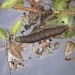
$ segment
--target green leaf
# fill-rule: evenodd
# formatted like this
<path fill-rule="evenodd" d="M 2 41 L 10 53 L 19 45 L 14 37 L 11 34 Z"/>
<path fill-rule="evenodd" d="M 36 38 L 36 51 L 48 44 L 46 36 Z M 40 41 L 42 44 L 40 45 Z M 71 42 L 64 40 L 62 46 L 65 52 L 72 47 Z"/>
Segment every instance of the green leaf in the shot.
<path fill-rule="evenodd" d="M 11 27 L 11 31 L 12 35 L 16 35 L 20 30 L 22 26 L 23 19 L 22 19 L 18 21 Z"/>
<path fill-rule="evenodd" d="M 23 0 L 18 0 L 18 3 L 17 1 L 16 6 L 24 6 L 24 4 Z"/>
<path fill-rule="evenodd" d="M 68 25 L 69 21 L 70 15 L 64 14 L 58 14 L 57 16 L 60 22 L 64 22 L 64 25 Z"/>
<path fill-rule="evenodd" d="M 65 11 L 66 6 L 66 2 L 70 0 L 56 0 L 54 1 L 54 5 L 56 9 L 56 10 L 61 11 Z M 66 25 L 70 22 L 69 21 L 70 16 L 66 14 L 59 14 L 55 16 L 59 17 L 58 18 L 60 22 L 64 22 L 64 25 Z"/>
<path fill-rule="evenodd" d="M 55 0 L 54 4 L 56 8 L 56 10 L 63 10 L 63 9 L 64 5 L 63 7 L 64 1 L 65 0 L 60 1 L 62 0 Z"/>
<path fill-rule="evenodd" d="M 6 0 L 6 1 L 2 3 L 1 8 L 3 8 L 8 9 L 13 7 L 18 1 L 19 0 Z"/>
<path fill-rule="evenodd" d="M 0 38 L 5 41 L 7 38 L 7 36 L 5 30 L 0 27 Z"/>
<path fill-rule="evenodd" d="M 56 10 L 61 11 L 63 11 L 64 10 L 66 6 L 66 2 L 70 0 L 56 0 L 54 1 L 54 5 L 56 9 Z"/>
<path fill-rule="evenodd" d="M 65 33 L 65 37 L 68 38 L 66 37 L 71 38 L 74 36 L 75 36 L 75 31 L 70 31 L 70 30 L 66 32 Z"/>
<path fill-rule="evenodd" d="M 63 11 L 65 9 L 65 5 L 66 1 L 70 1 L 68 0 L 56 0 L 54 1 L 54 5 L 56 9 L 56 10 Z"/>

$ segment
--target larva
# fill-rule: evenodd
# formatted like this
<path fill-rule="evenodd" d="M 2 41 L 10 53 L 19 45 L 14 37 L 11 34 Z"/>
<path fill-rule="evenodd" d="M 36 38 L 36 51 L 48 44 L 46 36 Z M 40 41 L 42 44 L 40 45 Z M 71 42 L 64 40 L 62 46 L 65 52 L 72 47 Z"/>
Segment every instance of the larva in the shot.
<path fill-rule="evenodd" d="M 19 36 L 15 38 L 16 42 L 28 43 L 32 43 L 36 42 L 47 39 L 54 36 L 59 35 L 66 31 L 68 28 L 68 26 L 56 26 L 58 27 L 54 27 L 50 29 L 46 29 L 42 31 L 31 34 L 30 34 L 26 36 Z"/>

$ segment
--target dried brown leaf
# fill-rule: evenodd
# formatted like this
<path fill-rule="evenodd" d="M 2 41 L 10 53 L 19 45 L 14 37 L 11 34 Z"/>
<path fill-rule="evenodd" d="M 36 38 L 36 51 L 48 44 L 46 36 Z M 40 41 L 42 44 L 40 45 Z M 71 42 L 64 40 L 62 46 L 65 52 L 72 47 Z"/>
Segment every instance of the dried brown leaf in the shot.
<path fill-rule="evenodd" d="M 23 59 L 20 48 L 16 45 L 12 45 L 10 46 L 11 52 L 11 54 L 14 55 L 17 59 L 22 60 Z"/>
<path fill-rule="evenodd" d="M 65 55 L 66 57 L 71 54 L 74 49 L 74 45 L 75 45 L 72 41 L 68 41 L 66 45 L 65 51 Z"/>
<path fill-rule="evenodd" d="M 36 49 L 34 45 L 33 43 L 32 48 L 32 53 L 34 56 Z"/>
<path fill-rule="evenodd" d="M 55 43 L 54 44 L 54 49 L 57 49 L 61 47 L 62 46 L 61 43 L 57 42 Z"/>
<path fill-rule="evenodd" d="M 17 61 L 18 60 L 14 59 L 13 70 L 16 70 L 17 68 Z"/>
<path fill-rule="evenodd" d="M 48 42 L 45 41 L 41 43 L 40 46 L 42 49 L 46 48 L 52 43 Z"/>

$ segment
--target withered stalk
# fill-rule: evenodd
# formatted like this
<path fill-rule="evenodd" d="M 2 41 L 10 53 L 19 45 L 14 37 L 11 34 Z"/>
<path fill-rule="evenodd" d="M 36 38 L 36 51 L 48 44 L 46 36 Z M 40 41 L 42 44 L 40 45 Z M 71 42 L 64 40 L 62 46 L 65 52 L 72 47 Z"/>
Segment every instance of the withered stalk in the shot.
<path fill-rule="evenodd" d="M 37 13 L 41 13 L 44 12 L 38 9 L 32 8 L 34 7 L 30 7 L 18 6 L 14 6 L 13 9 L 25 11 L 29 11 Z"/>
<path fill-rule="evenodd" d="M 75 12 L 65 11 L 53 11 L 54 14 L 66 14 L 71 15 L 75 15 Z"/>
<path fill-rule="evenodd" d="M 18 10 L 29 11 L 37 13 L 45 13 L 47 11 L 42 11 L 38 9 L 32 8 L 34 7 L 30 7 L 18 6 L 14 6 L 13 8 Z M 71 15 L 75 15 L 75 12 L 65 11 L 53 11 L 53 14 L 66 14 Z"/>
<path fill-rule="evenodd" d="M 18 6 L 14 6 L 13 9 L 25 11 L 29 11 L 37 13 L 45 13 L 47 11 L 42 11 L 38 9 L 32 8 L 34 7 L 30 7 Z M 71 15 L 75 15 L 75 12 L 65 11 L 53 11 L 53 14 L 66 14 Z M 0 7 L 1 5 L 3 3 L 0 3 Z M 30 1 L 32 2 L 32 0 L 27 0 Z"/>

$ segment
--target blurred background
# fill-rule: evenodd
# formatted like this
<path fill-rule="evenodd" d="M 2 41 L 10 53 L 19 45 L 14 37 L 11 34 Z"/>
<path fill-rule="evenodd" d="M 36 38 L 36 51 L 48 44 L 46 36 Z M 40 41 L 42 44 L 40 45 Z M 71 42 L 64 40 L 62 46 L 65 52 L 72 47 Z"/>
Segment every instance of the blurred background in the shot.
<path fill-rule="evenodd" d="M 24 58 L 26 59 L 25 64 L 29 66 L 26 68 L 11 72 L 11 75 L 75 75 L 75 61 L 66 61 L 65 59 L 64 52 L 65 46 L 67 41 L 70 40 L 75 42 L 75 38 L 70 38 L 72 39 L 55 39 L 51 40 L 54 42 L 58 42 L 62 43 L 63 46 L 60 48 L 56 50 L 55 50 L 53 55 L 49 55 L 49 54 L 42 56 L 43 57 L 39 59 L 33 56 L 31 59 L 28 59 L 28 58 L 31 54 L 32 48 L 32 44 L 29 44 L 26 48 L 23 53 Z M 22 10 L 21 12 L 14 9 L 6 10 L 0 9 L 0 26 L 1 28 L 10 30 L 10 27 L 16 22 L 20 19 L 23 14 Z M 1 48 L 0 51 L 0 75 L 10 75 L 10 71 L 7 60 L 5 52 L 5 48 Z M 3 45 L 4 43 L 1 39 L 0 41 L 0 45 Z M 25 32 L 26 34 L 32 31 L 30 30 L 32 29 L 28 30 Z M 73 58 L 75 56 L 75 52 L 73 52 L 72 54 Z M 27 1 L 25 0 L 24 0 L 26 5 L 28 5 Z M 5 0 L 0 0 L 0 3 L 4 1 Z M 37 46 L 37 43 L 36 44 Z"/>

